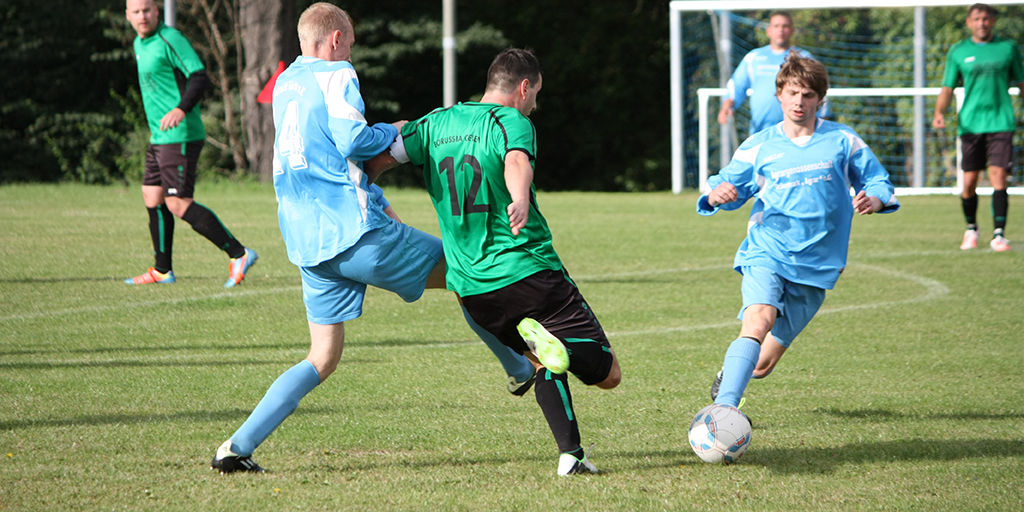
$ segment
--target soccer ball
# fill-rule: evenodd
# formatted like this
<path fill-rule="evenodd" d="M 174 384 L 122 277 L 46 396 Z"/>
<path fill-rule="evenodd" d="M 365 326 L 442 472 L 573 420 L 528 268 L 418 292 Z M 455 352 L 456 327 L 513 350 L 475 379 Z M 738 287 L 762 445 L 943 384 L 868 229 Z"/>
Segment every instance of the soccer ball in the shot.
<path fill-rule="evenodd" d="M 706 462 L 730 464 L 739 460 L 748 448 L 752 438 L 752 429 L 749 419 L 736 408 L 725 405 L 713 404 L 700 410 L 693 419 L 688 434 L 690 445 L 699 458 Z"/>

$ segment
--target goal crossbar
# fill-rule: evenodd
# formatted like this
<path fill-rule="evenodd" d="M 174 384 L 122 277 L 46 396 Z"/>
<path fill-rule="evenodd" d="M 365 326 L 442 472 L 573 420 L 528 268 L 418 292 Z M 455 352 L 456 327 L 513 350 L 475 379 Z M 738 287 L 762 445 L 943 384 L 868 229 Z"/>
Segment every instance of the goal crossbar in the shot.
<path fill-rule="evenodd" d="M 709 132 L 709 100 L 713 97 L 721 97 L 727 94 L 727 90 L 723 88 L 701 88 L 697 90 L 698 99 L 699 143 L 699 190 L 706 193 L 709 165 L 709 146 L 708 142 Z M 941 92 L 941 87 L 928 87 L 918 88 L 911 87 L 907 88 L 833 88 L 828 90 L 826 97 L 908 96 L 936 96 Z M 963 189 L 963 171 L 961 165 L 962 155 L 958 136 L 957 141 L 957 187 L 900 187 L 896 189 L 898 195 L 947 194 L 960 194 Z M 961 108 L 963 100 L 963 88 L 957 86 L 954 90 L 957 112 Z M 1008 194 L 1024 195 L 1024 187 L 1008 187 Z M 978 187 L 978 194 L 991 194 L 992 187 Z M 1017 96 L 1020 91 L 1016 86 L 1008 89 L 1010 96 Z"/>

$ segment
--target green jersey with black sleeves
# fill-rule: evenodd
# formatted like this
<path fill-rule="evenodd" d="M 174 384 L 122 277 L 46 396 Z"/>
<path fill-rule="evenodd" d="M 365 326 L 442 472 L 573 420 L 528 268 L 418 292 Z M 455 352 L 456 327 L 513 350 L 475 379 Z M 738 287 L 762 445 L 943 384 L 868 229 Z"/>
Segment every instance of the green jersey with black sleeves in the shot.
<path fill-rule="evenodd" d="M 1024 80 L 1024 68 L 1017 44 L 1009 39 L 994 37 L 990 42 L 979 44 L 968 38 L 954 45 L 948 52 L 942 86 L 953 88 L 957 86 L 959 79 L 963 78 L 964 102 L 958 115 L 959 125 L 958 134 L 978 134 L 1016 131 L 1016 124 L 1012 102 L 1008 92 L 1009 84 L 1016 84 Z"/>
<path fill-rule="evenodd" d="M 507 209 L 512 200 L 505 181 L 505 156 L 511 151 L 523 151 L 534 165 L 536 153 L 536 132 L 530 120 L 516 109 L 490 103 L 467 102 L 438 110 L 405 125 L 402 130 L 404 146 L 411 162 L 422 166 L 427 188 L 437 213 L 447 264 L 446 286 L 463 297 L 500 289 L 542 270 L 561 270 L 562 264 L 552 245 L 552 237 L 546 221 L 538 208 L 534 185 L 530 187 L 530 209 L 527 223 L 515 237 L 511 231 Z"/>
<path fill-rule="evenodd" d="M 171 144 L 205 140 L 205 130 L 198 105 L 188 111 L 178 126 L 164 131 L 160 131 L 160 121 L 169 112 L 179 106 L 190 76 L 197 71 L 204 69 L 204 65 L 186 38 L 177 30 L 167 26 L 161 22 L 156 32 L 146 38 L 136 37 L 134 47 L 144 108 L 151 133 L 150 144 Z"/>

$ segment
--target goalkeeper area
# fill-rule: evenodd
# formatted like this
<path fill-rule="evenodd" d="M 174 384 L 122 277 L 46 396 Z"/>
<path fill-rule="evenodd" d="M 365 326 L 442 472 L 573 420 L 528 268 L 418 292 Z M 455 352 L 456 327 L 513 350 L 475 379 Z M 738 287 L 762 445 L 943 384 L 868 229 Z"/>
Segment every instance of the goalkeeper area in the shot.
<path fill-rule="evenodd" d="M 673 190 L 677 194 L 684 188 L 704 189 L 707 178 L 728 163 L 737 145 L 749 136 L 749 102 L 737 109 L 729 125 L 718 125 L 717 116 L 726 83 L 736 66 L 750 50 L 769 44 L 764 30 L 771 13 L 783 10 L 791 14 L 796 30 L 792 44 L 809 52 L 829 69 L 830 88 L 827 97 L 828 119 L 848 125 L 858 132 L 887 169 L 898 194 L 958 194 L 962 188 L 957 114 L 963 95 L 962 87 L 955 88 L 955 102 L 946 113 L 947 128 L 939 130 L 930 126 L 945 67 L 946 54 L 951 46 L 971 35 L 964 25 L 971 2 L 930 1 L 892 2 L 857 2 L 857 9 L 849 2 L 831 1 L 816 2 L 817 8 L 809 9 L 807 3 L 790 0 L 772 3 L 773 10 L 766 10 L 763 3 L 747 1 L 671 2 Z M 989 1 L 999 12 L 993 34 L 1019 42 L 1024 41 L 1024 26 L 1020 22 L 1024 7 L 1014 2 Z M 1019 92 L 1015 86 L 1009 90 L 1018 116 L 1009 193 L 1024 195 L 1024 149 Z M 978 194 L 992 193 L 985 172 Z"/>

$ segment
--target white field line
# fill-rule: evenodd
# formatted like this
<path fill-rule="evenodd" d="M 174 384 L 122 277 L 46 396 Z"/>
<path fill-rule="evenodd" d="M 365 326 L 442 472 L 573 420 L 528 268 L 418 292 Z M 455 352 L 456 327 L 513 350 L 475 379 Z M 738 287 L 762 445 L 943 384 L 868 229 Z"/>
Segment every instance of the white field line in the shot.
<path fill-rule="evenodd" d="M 817 315 L 821 315 L 907 304 L 924 302 L 934 300 L 951 292 L 945 285 L 940 282 L 927 278 L 878 266 L 859 263 L 849 263 L 848 266 L 864 268 L 896 278 L 908 280 L 920 285 L 925 288 L 925 293 L 917 297 L 895 301 L 883 301 L 864 304 L 822 309 L 818 311 Z M 672 332 L 680 332 L 740 326 L 739 320 L 730 320 L 732 321 L 700 325 L 694 325 L 637 331 L 615 332 L 607 332 L 608 337 L 614 337 L 657 334 Z"/>
<path fill-rule="evenodd" d="M 268 289 L 226 292 L 203 296 L 196 296 L 185 298 L 70 309 L 0 317 L 0 321 L 21 320 L 46 317 L 55 317 L 119 309 L 126 309 L 207 300 L 227 297 L 252 296 L 300 290 L 301 286 L 288 286 Z M 864 268 L 893 277 L 911 281 L 924 287 L 927 292 L 917 297 L 899 301 L 886 301 L 819 310 L 819 315 L 929 301 L 950 293 L 948 288 L 938 281 L 878 266 L 859 263 L 850 263 L 851 266 Z M 582 281 L 645 276 L 677 273 L 715 271 L 730 269 L 732 265 L 717 265 L 713 266 L 676 268 L 579 276 L 573 278 Z M 615 337 L 691 331 L 721 328 L 738 325 L 737 319 L 728 321 L 709 324 L 659 328 L 639 331 L 607 332 L 608 337 Z M 905 253 L 886 255 L 872 255 L 867 258 L 906 257 L 952 253 L 952 251 L 932 251 L 923 253 Z M 476 342 L 456 342 L 424 345 L 433 348 L 458 347 Z"/>

